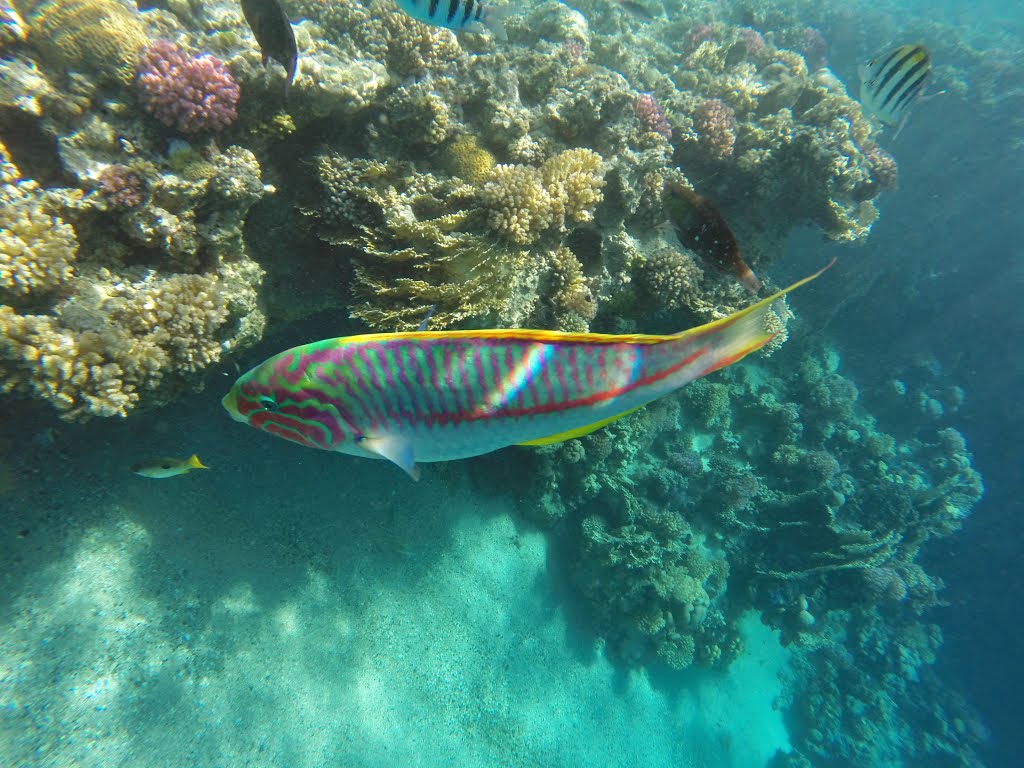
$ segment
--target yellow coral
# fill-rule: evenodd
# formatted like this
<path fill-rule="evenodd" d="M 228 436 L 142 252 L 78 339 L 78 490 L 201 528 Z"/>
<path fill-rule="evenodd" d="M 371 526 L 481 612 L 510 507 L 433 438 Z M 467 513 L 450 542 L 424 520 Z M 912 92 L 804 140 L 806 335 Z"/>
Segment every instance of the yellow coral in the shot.
<path fill-rule="evenodd" d="M 603 198 L 602 190 L 604 186 L 602 157 L 597 153 L 583 147 L 562 152 L 545 162 L 542 169 L 545 185 L 551 196 L 556 220 L 563 223 L 567 220 L 578 222 L 587 222 L 593 219 L 594 211 Z"/>
<path fill-rule="evenodd" d="M 500 164 L 493 169 L 480 194 L 481 200 L 488 210 L 488 222 L 491 227 L 514 243 L 527 244 L 538 240 L 542 232 L 552 226 L 554 221 L 552 200 L 545 186 L 540 170 L 529 166 Z"/>
<path fill-rule="evenodd" d="M 188 376 L 219 360 L 224 349 L 253 327 L 249 297 L 261 273 L 235 276 L 243 282 L 227 286 L 219 275 L 180 275 L 129 282 L 102 269 L 93 279 L 77 278 L 75 294 L 54 309 L 56 316 L 19 315 L 13 307 L 0 305 L 0 391 L 38 397 L 51 403 L 67 421 L 96 416 L 124 416 L 143 400 L 163 403 L 186 385 Z M 242 312 L 250 312 L 236 324 L 228 323 Z M 233 305 L 239 302 L 247 306 L 237 311 Z"/>
<path fill-rule="evenodd" d="M 593 219 L 594 211 L 603 198 L 603 161 L 597 153 L 587 149 L 574 149 L 562 152 L 546 161 L 540 169 L 521 165 L 498 165 L 493 169 L 487 182 L 480 191 L 480 200 L 488 211 L 488 224 L 512 242 L 524 244 L 536 242 L 547 229 L 565 230 L 567 222 L 585 222 Z"/>
<path fill-rule="evenodd" d="M 597 302 L 591 282 L 584 275 L 582 266 L 571 249 L 561 245 L 551 255 L 550 260 L 553 288 L 552 303 L 559 314 L 557 321 L 558 329 L 570 332 L 588 332 L 589 323 L 597 314 Z"/>
<path fill-rule="evenodd" d="M 469 134 L 464 134 L 455 138 L 448 146 L 446 150 L 446 156 L 447 164 L 452 173 L 470 183 L 477 184 L 484 182 L 496 165 L 496 160 L 490 152 L 481 147 L 476 137 Z"/>
<path fill-rule="evenodd" d="M 72 277 L 78 242 L 73 228 L 59 217 L 47 211 L 40 192 L 8 185 L 0 195 L 0 299 L 16 301 L 31 294 L 50 292 L 58 288 Z"/>
<path fill-rule="evenodd" d="M 0 185 L 12 184 L 20 179 L 20 172 L 13 162 L 7 149 L 2 140 L 0 140 Z"/>
<path fill-rule="evenodd" d="M 139 15 L 134 7 L 114 0 L 43 0 L 34 4 L 28 18 L 31 42 L 54 57 L 61 66 L 74 71 L 89 71 L 107 75 L 125 83 L 130 83 L 135 74 L 140 52 L 149 41 Z"/>

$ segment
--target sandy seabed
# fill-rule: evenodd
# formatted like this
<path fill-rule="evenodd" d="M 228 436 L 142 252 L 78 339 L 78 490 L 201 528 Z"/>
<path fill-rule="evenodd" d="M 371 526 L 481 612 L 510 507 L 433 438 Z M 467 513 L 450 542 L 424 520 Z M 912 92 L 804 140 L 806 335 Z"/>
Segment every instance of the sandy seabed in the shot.
<path fill-rule="evenodd" d="M 519 518 L 512 500 L 483 495 L 471 487 L 460 465 L 428 466 L 418 485 L 387 464 L 309 451 L 258 434 L 223 419 L 212 397 L 203 396 L 192 414 L 144 416 L 121 424 L 68 430 L 60 449 L 40 448 L 34 477 L 0 499 L 0 563 L 0 765 L 36 767 L 205 766 L 758 766 L 789 744 L 776 701 L 787 654 L 753 615 L 743 621 L 745 653 L 726 673 L 629 670 L 611 662 L 581 623 L 547 536 Z M 213 469 L 163 481 L 134 477 L 125 468 L 143 455 L 194 451 Z"/>

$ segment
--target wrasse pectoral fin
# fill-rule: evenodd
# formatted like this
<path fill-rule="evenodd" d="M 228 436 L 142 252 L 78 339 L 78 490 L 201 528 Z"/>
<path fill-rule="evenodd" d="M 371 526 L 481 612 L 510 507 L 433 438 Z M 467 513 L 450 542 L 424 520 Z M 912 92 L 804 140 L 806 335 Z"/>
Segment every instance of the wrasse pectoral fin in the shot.
<path fill-rule="evenodd" d="M 368 451 L 376 454 L 398 466 L 414 480 L 418 481 L 421 475 L 420 470 L 415 464 L 415 460 L 412 443 L 406 439 L 393 435 L 388 435 L 379 437 L 363 437 L 359 442 L 359 446 Z"/>
<path fill-rule="evenodd" d="M 545 437 L 519 443 L 522 446 L 540 446 L 549 445 L 569 440 L 589 434 L 637 410 L 644 406 L 639 406 L 624 412 L 581 427 Z"/>

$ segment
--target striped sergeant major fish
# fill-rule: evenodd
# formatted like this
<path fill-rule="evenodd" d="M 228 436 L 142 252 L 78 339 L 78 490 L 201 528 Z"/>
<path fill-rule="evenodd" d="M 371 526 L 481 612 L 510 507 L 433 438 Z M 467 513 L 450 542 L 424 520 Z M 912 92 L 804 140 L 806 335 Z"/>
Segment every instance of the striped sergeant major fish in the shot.
<path fill-rule="evenodd" d="M 418 462 L 438 462 L 477 456 L 512 445 L 545 445 L 587 434 L 696 379 L 732 364 L 771 341 L 774 334 L 765 329 L 766 316 L 777 299 L 818 276 L 824 269 L 782 291 L 728 317 L 672 335 L 615 335 L 528 330 L 436 331 L 362 335 L 324 340 L 284 351 L 239 377 L 221 403 L 234 420 L 304 446 L 393 462 L 414 479 L 419 479 Z"/>
<path fill-rule="evenodd" d="M 456 31 L 463 31 L 480 33 L 489 30 L 501 40 L 507 39 L 504 25 L 511 8 L 507 5 L 492 5 L 490 0 L 395 0 L 396 4 L 407 14 L 422 22 Z"/>
<path fill-rule="evenodd" d="M 895 138 L 905 125 L 911 107 L 922 98 L 927 79 L 931 71 L 931 57 L 927 47 L 918 44 L 900 46 L 885 54 L 874 58 L 858 69 L 861 81 L 860 99 L 864 110 L 874 115 L 885 124 L 897 126 Z"/>

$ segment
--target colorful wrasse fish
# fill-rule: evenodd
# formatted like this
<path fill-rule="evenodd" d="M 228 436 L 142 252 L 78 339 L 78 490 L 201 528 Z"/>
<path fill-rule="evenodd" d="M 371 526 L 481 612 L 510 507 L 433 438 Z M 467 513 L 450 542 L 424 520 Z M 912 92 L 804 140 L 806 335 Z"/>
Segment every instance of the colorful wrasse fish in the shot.
<path fill-rule="evenodd" d="M 266 66 L 269 59 L 273 58 L 285 67 L 287 78 L 285 86 L 285 97 L 287 97 L 296 72 L 298 55 L 293 29 L 285 13 L 278 0 L 240 0 L 243 14 L 253 33 L 260 47 L 263 65 Z"/>
<path fill-rule="evenodd" d="M 911 107 L 922 98 L 927 79 L 931 71 L 931 58 L 927 47 L 918 44 L 900 46 L 884 55 L 876 57 L 858 70 L 861 81 L 860 98 L 863 109 L 874 115 L 885 124 L 897 126 L 895 138 L 905 125 Z"/>
<path fill-rule="evenodd" d="M 724 218 L 710 202 L 690 188 L 676 182 L 668 182 L 663 193 L 663 209 L 676 235 L 682 244 L 696 253 L 705 261 L 721 271 L 731 274 L 745 287 L 753 293 L 759 292 L 762 287 L 762 283 L 741 256 L 739 245 Z"/>
<path fill-rule="evenodd" d="M 502 40 L 507 39 L 504 24 L 512 9 L 507 5 L 494 5 L 488 0 L 395 0 L 396 4 L 410 16 L 422 22 L 456 31 L 481 32 L 489 30 Z"/>
<path fill-rule="evenodd" d="M 160 479 L 186 474 L 193 469 L 210 469 L 202 464 L 195 453 L 188 458 L 183 460 L 170 458 L 156 459 L 136 464 L 131 467 L 131 472 L 147 478 Z"/>
<path fill-rule="evenodd" d="M 274 356 L 240 377 L 221 402 L 234 419 L 304 446 L 393 461 L 415 479 L 420 475 L 415 462 L 434 462 L 471 457 L 516 444 L 541 445 L 584 435 L 698 378 L 729 365 L 765 345 L 774 335 L 765 331 L 765 317 L 775 299 L 816 277 L 820 272 L 752 306 L 723 319 L 673 335 L 626 335 L 580 334 L 527 330 L 453 331 L 363 335 L 326 340 L 294 348 Z"/>

